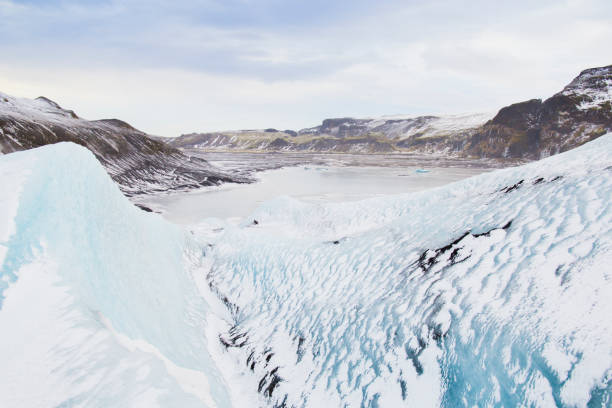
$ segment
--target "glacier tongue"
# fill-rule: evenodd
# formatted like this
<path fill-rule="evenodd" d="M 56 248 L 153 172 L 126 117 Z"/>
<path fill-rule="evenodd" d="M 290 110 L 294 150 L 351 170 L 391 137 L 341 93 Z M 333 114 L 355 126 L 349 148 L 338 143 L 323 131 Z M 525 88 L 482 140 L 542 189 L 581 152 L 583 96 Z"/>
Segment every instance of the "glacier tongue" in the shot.
<path fill-rule="evenodd" d="M 208 219 L 187 232 L 129 204 L 88 150 L 64 143 L 0 157 L 0 406 L 150 407 L 155 406 L 268 406 L 287 407 L 353 406 L 376 407 L 399 406 L 435 407 L 480 406 L 610 406 L 612 397 L 612 322 L 609 317 L 612 293 L 612 134 L 571 151 L 525 166 L 493 172 L 425 192 L 353 202 L 308 205 L 286 197 L 266 202 L 240 226 Z"/>
<path fill-rule="evenodd" d="M 79 146 L 63 143 L 1 157 L 0 178 L 3 188 L 0 208 L 6 209 L 0 216 L 0 300 L 0 407 L 77 406 L 143 406 L 220 407 L 232 405 L 226 386 L 210 354 L 206 333 L 209 308 L 196 287 L 193 274 L 202 249 L 191 244 L 185 233 L 155 215 L 145 213 L 128 202 L 91 153 Z"/>
<path fill-rule="evenodd" d="M 612 135 L 607 135 L 576 150 L 521 167 L 492 172 L 426 192 L 352 203 L 307 205 L 285 197 L 265 204 L 238 228 L 227 225 L 222 234 L 200 226 L 200 239 L 215 243 L 208 280 L 233 313 L 235 326 L 220 338 L 237 363 L 252 373 L 252 385 L 274 406 L 610 406 L 612 395 L 612 322 L 608 316 L 612 302 Z"/>

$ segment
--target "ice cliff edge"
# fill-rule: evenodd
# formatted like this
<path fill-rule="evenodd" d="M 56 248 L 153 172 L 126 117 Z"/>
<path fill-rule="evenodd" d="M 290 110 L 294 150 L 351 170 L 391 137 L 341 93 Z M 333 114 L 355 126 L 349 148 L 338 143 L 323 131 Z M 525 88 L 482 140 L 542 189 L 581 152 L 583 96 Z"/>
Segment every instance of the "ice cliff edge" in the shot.
<path fill-rule="evenodd" d="M 205 329 L 208 306 L 199 294 L 187 258 L 199 255 L 200 249 L 191 247 L 184 233 L 153 214 L 147 214 L 130 204 L 93 155 L 83 147 L 70 143 L 60 143 L 0 157 L 0 317 L 0 406 L 149 406 L 162 405 L 183 406 L 230 406 L 229 396 L 207 349 Z"/>

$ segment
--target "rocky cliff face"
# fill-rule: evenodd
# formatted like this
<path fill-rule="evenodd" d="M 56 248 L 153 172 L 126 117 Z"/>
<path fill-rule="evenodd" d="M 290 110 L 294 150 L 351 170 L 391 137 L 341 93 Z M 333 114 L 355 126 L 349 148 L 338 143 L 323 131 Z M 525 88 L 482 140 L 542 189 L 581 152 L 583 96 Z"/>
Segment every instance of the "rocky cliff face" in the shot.
<path fill-rule="evenodd" d="M 291 134 L 286 131 L 245 131 L 223 132 L 184 135 L 167 141 L 172 146 L 182 148 L 198 148 L 208 150 L 340 152 L 365 153 L 390 152 L 395 151 L 447 155 L 463 157 L 537 159 L 568 150 L 594 139 L 612 130 L 612 66 L 584 70 L 560 92 L 545 101 L 535 99 L 504 107 L 495 115 L 480 114 L 471 115 L 401 117 L 386 117 L 375 119 L 338 118 L 324 120 L 320 126 L 300 130 L 297 134 Z"/>
<path fill-rule="evenodd" d="M 340 118 L 326 119 L 318 126 L 297 131 L 277 131 L 251 130 L 205 133 L 194 133 L 167 140 L 169 145 L 180 148 L 196 148 L 219 151 L 286 151 L 309 152 L 362 153 L 383 153 L 397 151 L 413 151 L 430 152 L 430 144 L 435 141 L 448 138 L 448 140 L 473 134 L 477 128 L 491 118 L 493 114 L 468 114 L 464 115 L 434 116 L 420 116 L 416 117 L 394 116 L 370 119 Z M 436 153 L 448 153 L 446 147 Z"/>
<path fill-rule="evenodd" d="M 84 146 L 93 152 L 127 196 L 160 191 L 189 189 L 207 185 L 214 185 L 224 182 L 243 182 L 247 180 L 224 172 L 212 166 L 202 159 L 189 157 L 173 147 L 152 138 L 122 121 L 115 119 L 88 121 L 80 118 L 72 111 L 64 109 L 49 99 L 42 97 L 32 100 L 16 98 L 0 93 L 0 153 L 9 153 L 64 141 L 73 142 Z"/>
<path fill-rule="evenodd" d="M 612 66 L 585 70 L 560 92 L 545 101 L 537 99 L 511 105 L 500 110 L 496 116 L 471 137 L 465 151 L 470 155 L 493 157 L 517 157 L 536 159 L 569 150 L 596 138 L 612 130 Z"/>

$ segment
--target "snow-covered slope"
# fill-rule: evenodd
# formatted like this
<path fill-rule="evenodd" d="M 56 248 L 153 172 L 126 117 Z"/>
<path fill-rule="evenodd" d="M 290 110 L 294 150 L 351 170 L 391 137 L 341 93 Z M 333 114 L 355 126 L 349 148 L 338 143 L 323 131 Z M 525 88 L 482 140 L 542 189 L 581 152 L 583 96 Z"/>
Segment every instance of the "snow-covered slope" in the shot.
<path fill-rule="evenodd" d="M 173 147 L 224 151 L 228 150 L 249 151 L 285 151 L 318 152 L 375 153 L 402 150 L 417 139 L 421 140 L 420 145 L 435 139 L 451 137 L 465 138 L 495 115 L 491 114 L 461 114 L 459 115 L 433 116 L 402 116 L 398 115 L 364 119 L 348 118 L 325 119 L 321 125 L 300 130 L 296 132 L 271 129 L 263 130 L 250 130 L 187 134 L 165 141 Z"/>
<path fill-rule="evenodd" d="M 76 144 L 62 143 L 0 157 L 0 375 L 0 407 L 199 407 L 230 406 L 231 402 L 224 383 L 208 351 L 211 338 L 207 338 L 209 305 L 198 291 L 198 276 L 192 275 L 203 249 L 191 246 L 185 233 L 154 214 L 147 214 L 130 204 L 91 153 Z"/>
<path fill-rule="evenodd" d="M 612 110 L 612 77 L 612 65 L 607 67 L 593 68 L 584 71 L 567 86 L 564 89 L 560 94 L 570 97 L 578 99 L 578 108 L 581 110 L 587 110 L 595 108 L 600 109 L 604 109 L 608 111 Z"/>
<path fill-rule="evenodd" d="M 389 139 L 403 140 L 412 137 L 436 137 L 447 136 L 479 127 L 485 123 L 493 117 L 494 113 L 479 113 L 475 114 L 465 114 L 434 116 L 396 115 L 384 116 L 379 118 L 363 119 L 344 118 L 324 120 L 321 126 L 300 130 L 299 134 L 309 134 L 326 135 L 339 137 L 356 136 L 362 136 L 368 133 L 378 133 Z"/>
<path fill-rule="evenodd" d="M 68 141 L 83 145 L 92 151 L 125 193 L 130 196 L 140 194 L 171 190 L 185 190 L 227 182 L 249 182 L 246 178 L 224 172 L 208 164 L 204 159 L 188 156 L 117 119 L 110 119 L 91 121 L 80 118 L 72 111 L 61 108 L 58 104 L 44 97 L 34 99 L 18 98 L 0 93 L 0 154 L 29 149 L 63 141 Z"/>
<path fill-rule="evenodd" d="M 252 373 L 251 384 L 275 406 L 425 407 L 502 406 L 571 406 L 609 407 L 612 402 L 612 268 L 612 133 L 573 151 L 528 165 L 490 173 L 427 192 L 341 204 L 306 205 L 285 197 L 265 204 L 238 228 L 228 226 L 220 234 L 217 224 L 200 229 L 201 238 L 215 245 L 209 256 L 211 284 L 234 315 L 234 327 L 221 338 L 239 366 Z"/>

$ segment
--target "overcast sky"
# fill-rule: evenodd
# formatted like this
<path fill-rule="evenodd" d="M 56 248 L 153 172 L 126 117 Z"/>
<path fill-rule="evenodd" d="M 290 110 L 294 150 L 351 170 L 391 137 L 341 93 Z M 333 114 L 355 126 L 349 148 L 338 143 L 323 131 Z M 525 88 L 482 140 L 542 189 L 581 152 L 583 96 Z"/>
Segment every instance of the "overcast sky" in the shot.
<path fill-rule="evenodd" d="M 547 97 L 558 91 L 584 68 L 612 64 L 612 0 L 469 1 L 323 0 L 134 0 L 118 1 L 26 0 L 0 0 L 0 91 L 16 96 L 30 97 L 45 96 L 89 119 L 118 117 L 149 133 L 169 136 L 198 131 L 274 127 L 282 129 L 296 129 L 317 125 L 323 118 L 349 116 L 366 117 L 390 114 L 429 114 L 497 111 L 499 107 L 526 99 Z"/>

